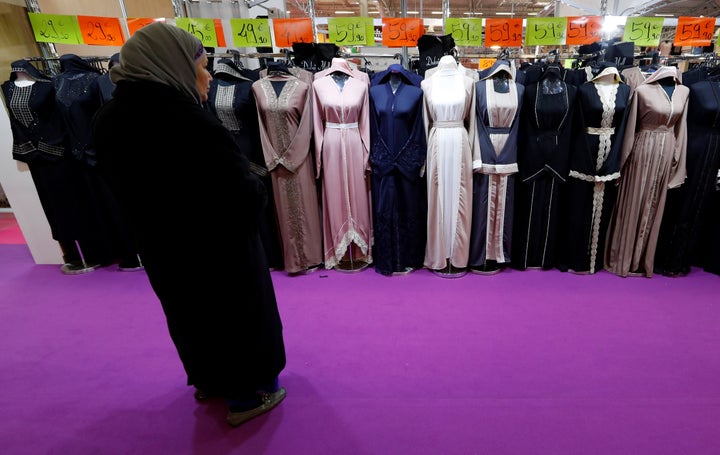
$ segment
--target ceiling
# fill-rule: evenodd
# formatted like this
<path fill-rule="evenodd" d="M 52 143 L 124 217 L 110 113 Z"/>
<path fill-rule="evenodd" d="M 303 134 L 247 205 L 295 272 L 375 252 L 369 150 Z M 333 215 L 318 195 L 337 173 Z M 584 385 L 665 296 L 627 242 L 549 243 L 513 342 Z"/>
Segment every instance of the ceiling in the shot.
<path fill-rule="evenodd" d="M 572 6 L 579 4 L 570 0 L 559 2 L 548 0 L 447 0 L 449 7 L 448 17 L 477 17 L 481 18 L 502 17 L 516 17 L 523 18 L 539 16 L 555 16 L 556 2 Z M 637 2 L 637 7 L 627 8 L 621 4 L 617 13 L 606 9 L 605 14 L 623 16 L 645 16 L 666 15 L 670 17 L 688 16 L 693 17 L 720 17 L 720 0 L 651 0 Z M 360 0 L 286 0 L 286 7 L 289 12 L 288 17 L 306 17 L 309 13 L 308 3 L 314 4 L 315 17 L 336 17 L 366 15 L 361 13 Z M 424 19 L 442 19 L 443 0 L 406 0 L 407 17 L 420 17 Z M 367 17 L 401 17 L 402 5 L 401 0 L 367 0 Z M 576 15 L 602 15 L 579 11 Z M 604 0 L 605 4 L 614 3 Z M 623 4 L 630 3 L 624 0 Z M 621 3 L 616 0 L 614 4 Z"/>

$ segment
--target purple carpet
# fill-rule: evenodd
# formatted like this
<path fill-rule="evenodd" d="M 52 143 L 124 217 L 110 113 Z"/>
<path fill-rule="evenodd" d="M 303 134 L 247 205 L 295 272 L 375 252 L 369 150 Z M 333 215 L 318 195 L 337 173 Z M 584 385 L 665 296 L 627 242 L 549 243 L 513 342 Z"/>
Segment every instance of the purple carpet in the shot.
<path fill-rule="evenodd" d="M 64 454 L 342 454 L 574 454 L 720 454 L 720 277 L 695 269 L 687 277 L 620 278 L 605 272 L 586 277 L 554 271 L 508 271 L 492 276 L 469 275 L 455 279 L 443 279 L 423 270 L 403 277 L 383 277 L 370 269 L 352 274 L 324 270 L 300 278 L 273 272 L 285 336 L 288 363 L 279 380 L 287 389 L 287 399 L 275 410 L 233 430 L 225 423 L 223 402 L 196 403 L 170 340 L 160 307 L 143 272 L 119 272 L 114 265 L 85 275 L 65 276 L 57 266 L 35 265 L 25 245 L 0 245 L 0 454 Z"/>

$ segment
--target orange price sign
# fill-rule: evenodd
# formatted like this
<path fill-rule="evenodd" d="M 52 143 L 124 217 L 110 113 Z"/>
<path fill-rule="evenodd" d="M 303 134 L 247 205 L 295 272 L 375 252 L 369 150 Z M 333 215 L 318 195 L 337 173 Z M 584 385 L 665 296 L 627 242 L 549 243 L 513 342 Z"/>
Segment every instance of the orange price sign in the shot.
<path fill-rule="evenodd" d="M 391 47 L 417 46 L 417 42 L 420 36 L 424 35 L 424 27 L 422 19 L 414 18 L 382 18 L 382 46 Z"/>
<path fill-rule="evenodd" d="M 226 42 L 224 34 L 224 28 L 223 30 L 222 20 L 217 18 L 213 20 L 215 28 L 215 32 L 217 39 L 218 47 L 226 47 Z"/>
<path fill-rule="evenodd" d="M 275 46 L 282 48 L 287 48 L 291 47 L 293 43 L 312 43 L 314 40 L 311 18 L 293 18 L 291 19 L 272 19 L 275 43 Z"/>
<path fill-rule="evenodd" d="M 601 40 L 602 16 L 571 16 L 567 18 L 566 45 L 578 45 L 591 44 Z"/>
<path fill-rule="evenodd" d="M 121 46 L 124 42 L 124 38 L 119 20 L 118 18 L 78 15 L 77 17 L 79 26 L 81 31 L 81 35 L 84 43 L 90 45 L 117 46 Z"/>
<path fill-rule="evenodd" d="M 506 47 L 521 47 L 523 39 L 523 20 L 520 18 L 514 18 L 500 19 L 488 18 L 485 22 L 485 47 L 495 46 Z"/>
<path fill-rule="evenodd" d="M 494 65 L 493 64 L 498 60 L 494 58 L 480 58 L 478 62 L 478 69 L 481 70 L 485 70 L 490 68 Z"/>
<path fill-rule="evenodd" d="M 689 46 L 693 47 L 708 46 L 711 44 L 715 26 L 716 18 L 702 17 L 688 17 L 680 16 L 678 20 L 673 46 Z"/>
<path fill-rule="evenodd" d="M 154 22 L 165 22 L 165 18 L 157 18 L 159 19 L 151 18 L 128 18 L 127 23 L 130 35 L 131 37 L 135 32 L 141 28 Z"/>

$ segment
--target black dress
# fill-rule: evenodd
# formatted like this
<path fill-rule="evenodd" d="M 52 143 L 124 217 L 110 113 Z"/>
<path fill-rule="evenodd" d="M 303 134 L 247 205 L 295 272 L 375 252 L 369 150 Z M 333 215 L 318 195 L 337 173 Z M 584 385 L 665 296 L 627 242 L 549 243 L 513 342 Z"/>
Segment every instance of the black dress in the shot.
<path fill-rule="evenodd" d="M 275 380 L 286 364 L 281 322 L 269 270 L 258 231 L 258 220 L 265 207 L 267 193 L 259 178 L 249 171 L 249 163 L 226 128 L 195 100 L 163 84 L 120 81 L 111 101 L 104 105 L 95 117 L 94 126 L 99 165 L 129 215 L 140 245 L 146 272 L 166 316 L 169 332 L 187 374 L 188 384 L 225 397 L 241 396 Z"/>
<path fill-rule="evenodd" d="M 717 208 L 710 205 L 716 191 L 716 184 L 720 162 L 720 82 L 712 80 L 705 80 L 691 84 L 688 105 L 688 136 L 686 165 L 688 177 L 680 187 L 668 190 L 667 200 L 658 241 L 658 247 L 655 260 L 655 270 L 659 273 L 672 276 L 689 274 L 692 265 L 702 265 L 706 262 L 719 261 L 707 253 L 708 247 L 718 235 L 717 231 L 703 233 L 703 226 L 715 216 L 710 212 L 717 212 Z"/>
<path fill-rule="evenodd" d="M 561 238 L 563 238 L 560 264 L 557 268 L 582 273 L 592 273 L 603 269 L 604 248 L 608 226 L 617 195 L 617 180 L 620 176 L 620 166 L 622 143 L 629 106 L 630 86 L 617 82 L 615 94 L 603 103 L 594 82 L 590 81 L 581 85 L 578 89 L 575 124 L 570 159 L 569 177 L 561 204 L 562 218 Z"/>
<path fill-rule="evenodd" d="M 74 254 L 81 254 L 87 263 L 106 265 L 116 261 L 137 263 L 137 251 L 133 244 L 125 221 L 115 199 L 104 178 L 96 169 L 95 149 L 92 136 L 91 125 L 92 118 L 102 103 L 98 82 L 103 72 L 75 54 L 65 54 L 59 58 L 61 71 L 54 79 L 59 114 L 63 120 L 68 139 L 66 155 L 74 159 L 72 163 L 68 163 L 66 171 L 75 189 L 74 201 L 67 203 L 71 205 L 71 213 L 64 218 L 74 217 L 70 222 L 74 225 L 75 237 L 74 245 L 61 244 L 66 255 L 75 261 Z M 79 246 L 79 251 L 75 251 L 74 246 Z"/>
<path fill-rule="evenodd" d="M 575 102 L 577 89 L 561 80 L 558 75 L 552 76 L 548 74 L 536 83 L 526 86 L 521 115 L 522 119 L 518 152 L 518 174 L 515 187 L 515 208 L 513 234 L 512 267 L 522 270 L 530 267 L 547 269 L 555 267 L 557 259 L 557 233 L 559 222 L 559 201 L 567 178 Z"/>
<path fill-rule="evenodd" d="M 252 84 L 260 76 L 256 74 L 254 79 L 229 59 L 221 59 L 216 64 L 206 106 L 221 122 L 230 132 L 241 150 L 249 160 L 251 168 L 261 179 L 268 194 L 272 196 L 272 180 L 266 167 L 261 142 L 256 101 L 252 89 Z M 271 196 L 261 215 L 261 236 L 270 268 L 280 269 L 284 268 L 282 253 L 282 248 L 278 228 L 278 224 L 273 197 Z"/>

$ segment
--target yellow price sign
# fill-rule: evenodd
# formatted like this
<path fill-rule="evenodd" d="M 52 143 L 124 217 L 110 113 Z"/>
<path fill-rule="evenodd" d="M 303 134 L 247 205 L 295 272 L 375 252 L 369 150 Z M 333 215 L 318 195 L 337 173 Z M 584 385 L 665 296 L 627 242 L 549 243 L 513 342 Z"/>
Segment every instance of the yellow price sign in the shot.
<path fill-rule="evenodd" d="M 237 47 L 268 47 L 272 46 L 271 30 L 268 19 L 249 19 L 231 18 L 230 22 L 233 39 L 233 44 Z"/>
<path fill-rule="evenodd" d="M 623 41 L 633 42 L 637 46 L 648 46 L 655 47 L 659 45 L 664 19 L 661 17 L 627 17 L 624 28 Z"/>
<path fill-rule="evenodd" d="M 37 42 L 43 42 L 69 44 L 84 44 L 78 22 L 76 16 L 64 15 L 58 15 L 28 12 L 29 19 Z"/>
<path fill-rule="evenodd" d="M 367 29 L 365 17 L 328 17 L 328 33 L 329 41 L 341 46 L 365 45 L 367 41 Z"/>
<path fill-rule="evenodd" d="M 476 18 L 447 18 L 445 22 L 445 32 L 452 35 L 455 45 L 460 46 L 471 46 L 482 47 L 482 19 Z"/>
<path fill-rule="evenodd" d="M 546 18 L 528 18 L 527 20 L 525 41 L 526 45 L 563 45 L 565 42 L 565 38 L 567 26 L 567 19 L 564 17 L 550 17 Z"/>

